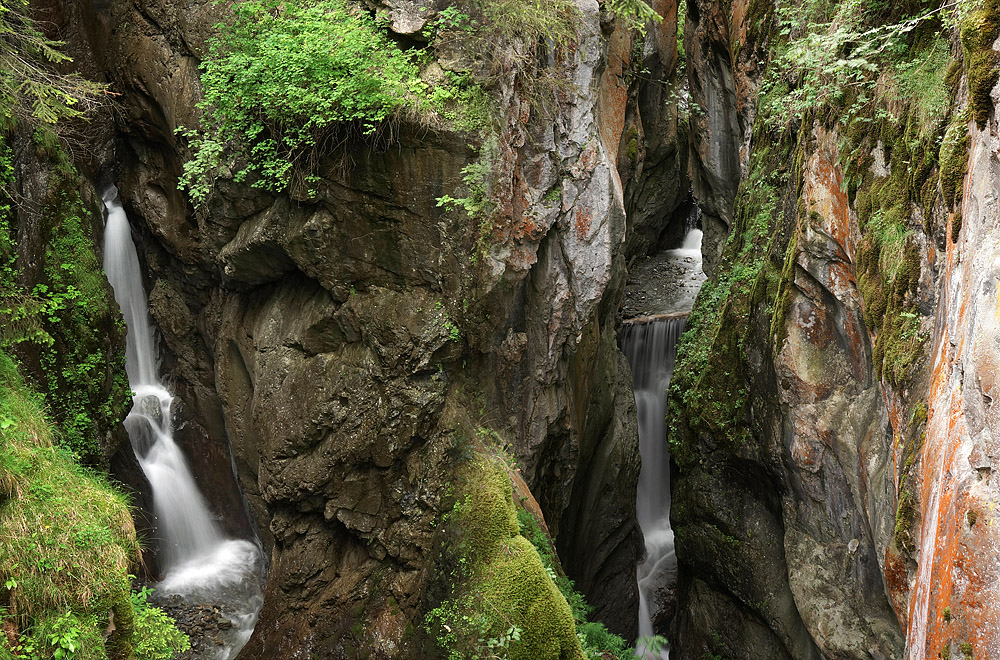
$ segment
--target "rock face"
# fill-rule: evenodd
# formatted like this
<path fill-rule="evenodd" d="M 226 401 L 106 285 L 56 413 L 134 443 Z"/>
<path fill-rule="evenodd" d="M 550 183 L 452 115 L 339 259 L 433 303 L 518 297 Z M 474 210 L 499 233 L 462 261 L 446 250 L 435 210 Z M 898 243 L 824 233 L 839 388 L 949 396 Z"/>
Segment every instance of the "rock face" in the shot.
<path fill-rule="evenodd" d="M 994 603 L 998 546 L 993 529 L 981 526 L 993 502 L 992 355 L 984 346 L 994 346 L 996 192 L 995 109 L 977 125 L 965 111 L 983 105 L 967 89 L 981 85 L 966 34 L 965 53 L 949 73 L 952 106 L 936 119 L 938 145 L 946 130 L 970 133 L 970 153 L 941 151 L 941 160 L 924 161 L 912 125 L 870 140 L 818 119 L 792 117 L 765 126 L 752 110 L 763 72 L 753 66 L 773 35 L 769 3 L 690 3 L 687 38 L 692 95 L 705 111 L 692 137 L 692 179 L 696 198 L 713 217 L 706 225 L 706 261 L 719 254 L 689 324 L 697 331 L 682 345 L 671 391 L 672 445 L 678 469 L 672 492 L 680 578 L 678 614 L 669 625 L 671 657 L 878 658 L 991 657 L 1000 652 Z M 892 214 L 906 231 L 898 257 L 889 267 L 869 224 L 872 213 Z M 799 136 L 781 145 L 775 136 L 791 128 Z M 920 174 L 896 189 L 900 172 Z M 900 333 L 897 318 L 907 319 L 909 330 Z"/>
<path fill-rule="evenodd" d="M 511 201 L 488 251 L 474 259 L 480 229 L 463 214 L 439 209 L 434 200 L 459 188 L 463 168 L 474 158 L 463 136 L 404 124 L 388 150 L 351 144 L 354 165 L 345 172 L 331 158 L 313 199 L 267 194 L 221 179 L 207 209 L 194 213 L 175 186 L 185 152 L 173 131 L 197 121 L 198 61 L 219 11 L 215 4 L 187 1 L 115 3 L 87 23 L 88 57 L 122 95 L 124 114 L 117 128 L 115 179 L 138 230 L 150 275 L 150 311 L 163 336 L 165 371 L 172 374 L 182 407 L 181 442 L 193 459 L 195 476 L 227 516 L 243 507 L 238 492 L 225 485 L 230 447 L 251 514 L 232 523 L 230 532 L 246 536 L 254 522 L 271 560 L 264 610 L 243 656 L 355 658 L 362 649 L 379 657 L 417 658 L 430 651 L 420 630 L 435 584 L 436 531 L 453 465 L 480 434 L 507 442 L 548 521 L 567 570 L 611 629 L 631 637 L 636 623 L 635 565 L 641 545 L 633 513 L 638 459 L 630 376 L 614 340 L 626 259 L 625 189 L 616 167 L 628 115 L 654 138 L 638 162 L 648 168 L 644 187 L 629 189 L 630 204 L 650 208 L 651 234 L 687 193 L 674 116 L 663 119 L 652 110 L 659 97 L 628 89 L 622 80 L 633 48 L 628 31 L 603 19 L 596 0 L 581 0 L 576 46 L 553 62 L 561 76 L 574 81 L 553 118 L 525 120 L 524 102 L 514 89 L 504 90 L 507 116 L 495 175 Z M 390 2 L 378 6 L 401 36 L 420 30 L 420 3 Z M 669 78 L 672 43 L 656 45 L 654 59 Z M 65 12 L 86 15 L 90 4 L 80 1 Z"/>
<path fill-rule="evenodd" d="M 998 157 L 994 147 L 998 118 L 994 108 L 983 130 L 970 121 L 971 146 L 959 213 L 948 214 L 948 243 L 941 257 L 940 288 L 929 369 L 926 441 L 921 453 L 918 480 L 920 508 L 916 580 L 907 609 L 909 658 L 933 657 L 947 649 L 956 658 L 970 645 L 975 657 L 992 657 L 1000 653 L 1000 634 L 994 625 L 1000 615 L 996 590 L 1000 537 L 991 523 L 998 488 L 992 473 L 996 467 L 998 420 L 993 406 L 998 336 L 996 280 L 998 244 Z"/>
<path fill-rule="evenodd" d="M 733 204 L 741 174 L 741 149 L 748 126 L 747 115 L 750 106 L 738 102 L 731 58 L 733 37 L 730 30 L 729 3 L 720 3 L 713 0 L 693 0 L 687 4 L 687 22 L 685 26 L 685 49 L 689 60 L 688 71 L 689 92 L 693 101 L 703 112 L 691 112 L 690 127 L 691 184 L 702 213 L 702 224 L 705 237 L 703 251 L 705 272 L 711 274 L 721 254 L 721 248 L 732 221 Z M 736 0 L 732 5 L 745 5 L 747 0 Z"/>

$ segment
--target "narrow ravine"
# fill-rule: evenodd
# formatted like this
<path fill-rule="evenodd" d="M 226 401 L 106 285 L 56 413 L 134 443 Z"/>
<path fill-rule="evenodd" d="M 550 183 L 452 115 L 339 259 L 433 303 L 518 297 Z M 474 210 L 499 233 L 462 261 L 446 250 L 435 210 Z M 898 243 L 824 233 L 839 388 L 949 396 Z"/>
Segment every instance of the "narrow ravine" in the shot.
<path fill-rule="evenodd" d="M 103 196 L 108 215 L 104 240 L 104 268 L 126 322 L 126 367 L 129 383 L 134 393 L 132 408 L 125 422 L 133 450 L 151 487 L 158 538 L 158 556 L 163 572 L 163 580 L 155 585 L 157 599 L 172 597 L 168 603 L 201 606 L 206 603 L 218 610 L 226 622 L 219 627 L 218 642 L 195 647 L 192 657 L 228 660 L 236 655 L 249 638 L 262 603 L 260 583 L 263 561 L 259 546 L 246 540 L 227 538 L 220 529 L 196 483 L 182 451 L 173 439 L 172 396 L 158 374 L 157 355 L 139 263 L 127 216 L 118 199 L 117 189 L 111 187 Z"/>
<path fill-rule="evenodd" d="M 645 556 L 637 569 L 639 596 L 638 632 L 640 638 L 652 636 L 658 632 L 654 623 L 657 613 L 670 605 L 677 576 L 677 563 L 674 551 L 674 535 L 670 525 L 670 460 L 666 437 L 666 394 L 674 364 L 676 347 L 684 328 L 684 324 L 704 277 L 701 259 L 701 230 L 695 227 L 696 217 L 693 213 L 682 246 L 657 255 L 635 269 L 634 290 L 646 300 L 646 315 L 626 321 L 622 336 L 622 349 L 629 361 L 632 370 L 642 464 L 637 491 L 637 518 L 644 537 Z M 666 659 L 669 651 L 663 650 L 659 656 L 646 655 Z"/>

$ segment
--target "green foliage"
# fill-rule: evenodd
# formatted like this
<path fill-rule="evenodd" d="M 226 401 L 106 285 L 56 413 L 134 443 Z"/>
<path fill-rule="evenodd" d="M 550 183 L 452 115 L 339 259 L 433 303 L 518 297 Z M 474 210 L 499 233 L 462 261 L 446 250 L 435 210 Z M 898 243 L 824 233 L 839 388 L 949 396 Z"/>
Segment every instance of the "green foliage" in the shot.
<path fill-rule="evenodd" d="M 636 30 L 641 34 L 645 34 L 647 27 L 650 23 L 658 23 L 662 21 L 662 17 L 648 4 L 643 0 L 606 0 L 605 4 L 615 15 L 618 20 L 623 21 L 629 29 Z"/>
<path fill-rule="evenodd" d="M 31 617 L 48 608 L 79 607 L 85 612 L 108 609 L 128 596 L 128 566 L 137 557 L 138 547 L 126 500 L 97 474 L 78 465 L 69 454 L 53 445 L 53 434 L 42 411 L 41 399 L 24 385 L 11 358 L 0 353 L 0 417 L 12 422 L 0 431 L 0 561 L 0 577 L 14 580 L 17 586 L 8 593 L 9 613 L 16 617 Z"/>
<path fill-rule="evenodd" d="M 20 660 L 106 660 L 101 632 L 102 627 L 95 615 L 80 615 L 70 610 L 62 612 L 53 612 L 43 618 L 26 633 L 21 635 L 13 651 L 13 657 Z"/>
<path fill-rule="evenodd" d="M 908 55 L 893 63 L 893 74 L 890 80 L 894 86 L 893 95 L 901 101 L 909 102 L 916 115 L 916 121 L 923 127 L 930 129 L 936 127 L 947 113 L 951 99 L 945 81 L 949 69 L 954 61 L 949 56 L 949 42 L 940 32 L 934 36 L 929 46 L 913 48 Z"/>
<path fill-rule="evenodd" d="M 125 373 L 123 349 L 108 340 L 118 330 L 114 321 L 120 318 L 95 250 L 94 226 L 100 223 L 84 205 L 77 189 L 78 176 L 54 137 L 48 130 L 36 132 L 36 143 L 51 158 L 49 186 L 41 215 L 41 239 L 45 242 L 40 280 L 28 291 L 19 284 L 14 218 L 9 201 L 0 196 L 0 349 L 31 343 L 42 371 L 42 386 L 61 429 L 57 440 L 93 464 L 102 459 L 99 437 L 116 427 L 126 411 L 130 391 Z M 4 144 L 0 140 L 0 180 L 4 173 Z"/>
<path fill-rule="evenodd" d="M 179 181 L 197 207 L 207 201 L 216 177 L 223 173 L 265 190 L 280 191 L 290 187 L 300 193 L 315 194 L 321 158 L 332 155 L 354 138 L 362 137 L 371 145 L 392 133 L 385 130 L 395 119 L 409 119 L 428 126 L 480 133 L 500 125 L 499 105 L 491 96 L 498 96 L 501 86 L 512 85 L 537 113 L 554 108 L 554 94 L 567 83 L 542 63 L 541 49 L 566 49 L 575 37 L 576 5 L 569 0 L 501 0 L 487 4 L 462 0 L 442 8 L 426 28 L 431 48 L 405 50 L 391 40 L 367 10 L 347 0 L 304 1 L 248 0 L 234 4 L 230 20 L 217 26 L 220 35 L 209 41 L 209 55 L 202 64 L 203 114 L 200 129 L 179 128 L 177 133 L 189 139 L 193 155 Z M 442 196 L 445 205 L 458 205 L 473 214 L 489 215 L 489 198 L 471 190 L 467 197 Z M 483 180 L 482 166 L 474 163 L 465 174 L 467 179 Z M 443 72 L 433 58 L 442 51 L 454 70 Z"/>
<path fill-rule="evenodd" d="M 456 0 L 451 7 L 461 19 L 456 24 L 450 16 L 435 24 L 434 49 L 439 52 L 459 54 L 468 64 L 468 71 L 485 87 L 496 94 L 503 84 L 516 89 L 536 113 L 547 114 L 553 109 L 554 94 L 568 85 L 554 68 L 539 65 L 547 48 L 552 55 L 567 50 L 576 39 L 576 24 L 579 14 L 576 4 L 568 0 L 496 0 L 492 2 L 480 2 L 473 0 Z M 625 3 L 638 2 L 642 0 L 625 0 Z"/>
<path fill-rule="evenodd" d="M 390 41 L 369 15 L 341 0 L 305 1 L 249 0 L 233 5 L 231 22 L 218 25 L 219 36 L 209 41 L 210 53 L 202 64 L 203 110 L 203 132 L 183 131 L 192 141 L 195 159 L 185 164 L 181 185 L 188 188 L 195 203 L 204 201 L 217 168 L 224 165 L 232 169 L 236 181 L 249 180 L 254 187 L 281 191 L 290 183 L 295 165 L 303 164 L 308 182 L 316 163 L 303 162 L 315 158 L 317 148 L 343 139 L 346 123 L 367 136 L 377 132 L 385 121 L 414 106 L 425 87 L 412 56 Z M 230 141 L 238 145 L 236 154 L 227 155 L 225 147 Z"/>
<path fill-rule="evenodd" d="M 78 464 L 70 454 L 53 443 L 53 428 L 45 414 L 42 398 L 25 384 L 13 359 L 0 350 L 0 585 L 0 619 L 20 631 L 17 644 L 10 651 L 17 660 L 106 660 L 110 648 L 127 657 L 135 649 L 137 660 L 165 660 L 186 646 L 186 639 L 160 610 L 148 606 L 145 592 L 130 595 L 129 568 L 138 558 L 138 544 L 126 498 L 97 473 Z M 113 611 L 116 630 L 106 641 L 102 634 Z"/>
<path fill-rule="evenodd" d="M 539 555 L 546 570 L 555 575 L 553 579 L 560 592 L 569 604 L 579 632 L 579 626 L 586 621 L 592 609 L 586 602 L 584 597 L 580 592 L 576 591 L 574 582 L 563 573 L 550 540 L 542 529 L 533 515 L 524 509 L 518 509 L 517 514 L 518 523 L 520 533 L 532 543 Z"/>
<path fill-rule="evenodd" d="M 496 147 L 495 138 L 481 148 L 479 158 L 462 169 L 462 179 L 465 187 L 466 195 L 459 198 L 455 198 L 449 195 L 444 195 L 436 199 L 437 206 L 445 208 L 450 211 L 460 208 L 466 213 L 469 218 L 487 218 L 493 214 L 494 204 L 488 188 L 491 178 Z"/>
<path fill-rule="evenodd" d="M 8 131 L 20 122 L 30 126 L 39 124 L 54 125 L 57 121 L 79 117 L 101 103 L 106 91 L 104 86 L 87 80 L 78 74 L 56 74 L 56 66 L 72 60 L 59 50 L 64 43 L 47 38 L 28 15 L 29 7 L 27 0 L 0 0 L 0 132 Z"/>
<path fill-rule="evenodd" d="M 134 651 L 136 660 L 171 660 L 178 653 L 186 651 L 190 648 L 190 642 L 187 635 L 177 629 L 175 624 L 161 609 L 151 606 L 148 602 L 149 589 L 143 587 L 138 591 L 132 592 L 131 599 L 135 617 L 135 635 L 136 645 Z"/>
<path fill-rule="evenodd" d="M 816 110 L 837 110 L 837 115 L 845 125 L 855 120 L 870 121 L 875 114 L 875 101 L 880 97 L 900 95 L 908 98 L 919 90 L 924 117 L 932 119 L 946 107 L 947 98 L 942 75 L 947 66 L 947 41 L 936 34 L 930 48 L 919 45 L 910 57 L 906 56 L 914 42 L 913 36 L 939 25 L 944 6 L 920 11 L 883 22 L 878 3 L 852 0 L 848 2 L 831 3 L 812 1 L 779 6 L 777 14 L 777 29 L 781 40 L 761 87 L 761 112 L 771 126 L 777 127 Z"/>

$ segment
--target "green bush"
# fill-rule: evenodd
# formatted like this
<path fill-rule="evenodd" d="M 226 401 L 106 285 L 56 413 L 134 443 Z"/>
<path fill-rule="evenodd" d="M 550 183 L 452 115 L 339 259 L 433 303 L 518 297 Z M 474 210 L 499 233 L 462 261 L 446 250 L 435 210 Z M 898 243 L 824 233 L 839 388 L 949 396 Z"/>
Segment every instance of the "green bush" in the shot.
<path fill-rule="evenodd" d="M 172 620 L 160 609 L 149 605 L 147 600 L 150 589 L 143 588 L 132 593 L 132 603 L 135 614 L 135 632 L 136 644 L 134 652 L 137 660 L 171 660 L 177 653 L 190 649 L 190 643 L 187 635 L 178 630 Z"/>
<path fill-rule="evenodd" d="M 318 148 L 328 147 L 342 139 L 351 130 L 368 135 L 378 132 L 384 121 L 417 106 L 419 96 L 425 89 L 412 55 L 388 39 L 369 15 L 343 0 L 253 0 L 234 4 L 231 21 L 217 26 L 221 34 L 210 41 L 210 53 L 202 65 L 203 100 L 198 106 L 204 110 L 203 132 L 184 131 L 193 141 L 194 159 L 185 164 L 181 185 L 188 188 L 195 203 L 205 200 L 217 169 L 224 164 L 232 168 L 237 181 L 249 179 L 253 186 L 276 191 L 287 187 L 298 165 L 307 172 Z M 236 153 L 226 153 L 229 142 L 236 145 Z"/>

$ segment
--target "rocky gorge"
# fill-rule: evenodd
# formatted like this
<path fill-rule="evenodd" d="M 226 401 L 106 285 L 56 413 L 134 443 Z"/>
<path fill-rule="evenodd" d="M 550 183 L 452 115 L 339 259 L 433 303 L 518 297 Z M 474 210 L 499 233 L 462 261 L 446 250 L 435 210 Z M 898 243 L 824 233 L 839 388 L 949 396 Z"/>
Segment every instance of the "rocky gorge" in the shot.
<path fill-rule="evenodd" d="M 104 84 L 113 98 L 85 127 L 51 145 L 23 127 L 9 130 L 18 287 L 57 286 L 44 260 L 67 217 L 51 200 L 78 198 L 88 245 L 99 255 L 105 185 L 116 185 L 128 215 L 156 330 L 160 367 L 170 385 L 175 438 L 222 532 L 260 547 L 263 605 L 239 658 L 625 657 L 625 650 L 589 636 L 598 622 L 631 645 L 639 634 L 637 567 L 645 557 L 635 502 L 642 463 L 632 368 L 622 352 L 629 317 L 685 313 L 677 299 L 697 298 L 677 341 L 662 440 L 670 447 L 670 520 L 677 581 L 654 593 L 648 618 L 673 658 L 1000 658 L 994 594 L 998 546 L 991 526 L 999 7 L 993 1 L 879 3 L 875 1 L 657 0 L 651 3 L 568 0 L 546 9 L 540 3 L 374 0 L 347 4 L 376 27 L 382 46 L 421 58 L 411 85 L 445 100 L 429 111 L 398 111 L 375 132 L 358 123 L 326 135 L 309 158 L 307 174 L 293 175 L 283 188 L 246 169 L 253 152 L 239 152 L 230 139 L 203 194 L 180 187 L 212 120 L 208 63 L 219 60 L 219 35 L 253 4 L 194 0 L 35 0 L 30 4 L 44 32 L 73 58 L 58 67 Z M 132 492 L 134 527 L 150 539 L 160 538 L 149 487 L 121 425 L 124 332 L 104 280 L 93 296 L 105 301 L 82 325 L 99 328 L 89 407 L 113 401 L 85 432 L 100 440 L 85 461 Z M 164 595 L 158 603 L 193 637 L 185 657 L 210 657 L 233 624 L 214 602 L 185 603 Z M 43 391 L 53 371 L 47 353 L 22 337 L 13 353 Z M 481 92 L 488 95 L 489 121 L 471 129 L 453 109 Z M 162 548 L 146 543 L 141 573 L 153 588 L 164 577 Z M 701 260 L 670 261 L 696 223 L 702 229 Z M 47 396 L 56 421 L 74 417 L 60 406 L 73 382 L 52 384 Z M 264 3 L 253 24 L 262 43 L 268 21 L 295 6 Z M 82 341 L 68 330 L 51 327 L 60 360 L 76 359 L 62 346 Z M 461 48 L 470 33 L 495 36 L 489 53 Z M 0 614 L 16 602 L 16 587 L 0 591 Z M 553 17 L 539 29 L 525 6 Z M 448 87 L 456 79 L 475 81 L 468 87 Z"/>

